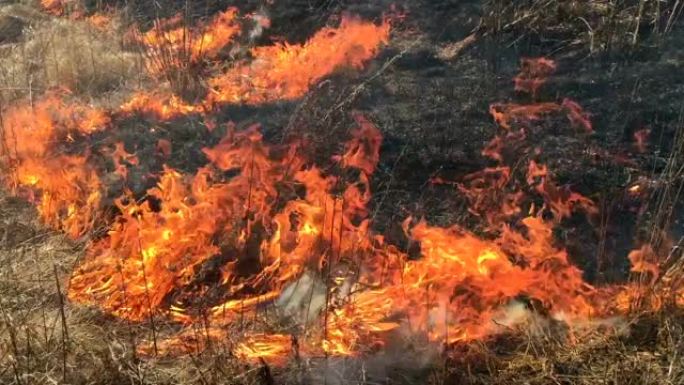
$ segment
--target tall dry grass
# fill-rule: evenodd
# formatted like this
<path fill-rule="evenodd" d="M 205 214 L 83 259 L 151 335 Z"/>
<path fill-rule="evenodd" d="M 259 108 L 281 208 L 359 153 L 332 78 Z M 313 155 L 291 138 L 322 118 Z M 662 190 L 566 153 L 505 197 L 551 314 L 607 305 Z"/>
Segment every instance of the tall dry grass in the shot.
<path fill-rule="evenodd" d="M 138 54 L 126 51 L 117 28 L 116 21 L 103 32 L 85 20 L 75 20 L 38 16 L 23 7 L 9 7 L 3 11 L 26 19 L 28 27 L 24 29 L 20 42 L 0 47 L 0 95 L 5 103 L 18 98 L 29 97 L 39 94 L 52 87 L 61 87 L 89 98 L 97 98 L 107 93 L 119 90 L 136 81 L 140 76 L 142 64 Z"/>

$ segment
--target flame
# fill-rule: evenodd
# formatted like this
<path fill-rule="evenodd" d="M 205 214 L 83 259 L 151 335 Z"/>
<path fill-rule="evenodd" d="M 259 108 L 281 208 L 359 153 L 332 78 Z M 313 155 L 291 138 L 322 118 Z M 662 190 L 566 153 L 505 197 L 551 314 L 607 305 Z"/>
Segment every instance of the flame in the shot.
<path fill-rule="evenodd" d="M 187 103 L 177 96 L 172 94 L 157 91 L 155 92 L 138 92 L 133 94 L 129 100 L 120 106 L 120 111 L 126 114 L 130 114 L 136 112 L 141 112 L 154 117 L 160 120 L 165 121 L 180 116 L 197 113 L 204 113 L 205 109 L 202 105 L 196 105 Z"/>
<path fill-rule="evenodd" d="M 122 142 L 115 143 L 114 149 L 110 155 L 113 160 L 115 167 L 114 172 L 119 175 L 124 179 L 126 179 L 129 165 L 132 166 L 137 166 L 139 163 L 138 157 L 133 154 L 131 154 L 126 151 Z"/>
<path fill-rule="evenodd" d="M 178 15 L 169 19 L 156 21 L 152 29 L 140 35 L 134 34 L 134 40 L 142 44 L 148 50 L 147 61 L 147 67 L 151 74 L 158 75 L 165 73 L 170 67 L 179 69 L 189 65 L 196 64 L 203 60 L 216 58 L 223 48 L 233 42 L 234 38 L 242 32 L 238 20 L 237 9 L 232 7 L 218 14 L 208 23 L 191 29 L 184 25 L 182 17 Z"/>
<path fill-rule="evenodd" d="M 645 244 L 638 249 L 633 250 L 628 254 L 628 258 L 631 264 L 631 271 L 637 273 L 650 273 L 653 280 L 657 279 L 660 273 L 656 254 L 651 245 Z"/>
<path fill-rule="evenodd" d="M 510 130 L 513 123 L 537 121 L 541 119 L 547 113 L 559 111 L 560 106 L 556 103 L 545 102 L 531 105 L 503 104 L 495 103 L 490 106 L 490 113 L 493 117 L 496 123 L 503 128 Z"/>
<path fill-rule="evenodd" d="M 204 114 L 218 105 L 229 103 L 239 103 L 254 104 L 296 99 L 304 95 L 313 84 L 342 67 L 362 68 L 363 64 L 376 55 L 381 45 L 388 42 L 390 27 L 388 20 L 379 25 L 344 16 L 338 28 L 327 27 L 318 32 L 304 44 L 278 43 L 274 45 L 252 48 L 252 61 L 238 63 L 224 73 L 209 79 L 208 83 L 212 88 L 201 104 L 188 104 L 176 95 L 160 91 L 148 92 L 142 91 L 135 94 L 120 107 L 124 113 L 141 112 L 163 120 L 194 113 Z M 192 61 L 197 57 L 212 58 L 237 34 L 232 23 L 236 15 L 234 10 L 229 10 L 213 22 L 202 35 L 202 39 L 190 48 Z M 148 32 L 141 40 L 151 47 L 157 47 L 161 44 L 170 44 L 174 53 L 183 34 L 175 28 L 171 33 L 158 31 L 165 29 L 163 24 Z M 158 59 L 150 65 L 152 74 L 158 74 L 167 63 Z M 179 21 L 166 21 L 173 24 Z"/>
<path fill-rule="evenodd" d="M 94 305 L 113 315 L 136 322 L 161 316 L 178 324 L 181 331 L 166 340 L 141 345 L 141 353 L 192 352 L 219 341 L 233 341 L 232 327 L 239 316 L 254 316 L 280 296 L 285 286 L 307 275 L 324 280 L 326 300 L 313 330 L 300 338 L 255 327 L 242 330 L 244 336 L 230 346 L 235 357 L 281 362 L 292 354 L 349 356 L 371 351 L 406 333 L 425 335 L 429 341 L 447 344 L 485 338 L 500 331 L 492 319 L 512 300 L 527 298 L 540 304 L 542 311 L 578 320 L 623 309 L 645 291 L 633 285 L 597 289 L 586 283 L 552 233 L 560 220 L 581 209 L 590 216 L 598 212 L 592 200 L 554 182 L 552 169 L 534 159 L 541 151 L 529 151 L 529 132 L 549 114 L 564 114 L 571 125 L 592 133 L 590 117 L 576 102 L 568 99 L 559 102 L 492 104 L 489 111 L 503 132 L 490 141 L 481 154 L 496 164 L 470 174 L 454 185 L 470 204 L 469 211 L 484 220 L 481 234 L 458 226 L 438 227 L 423 219 L 405 218 L 403 230 L 418 256 L 389 243 L 373 231 L 368 207 L 371 200 L 371 178 L 379 164 L 382 133 L 365 115 L 354 115 L 356 127 L 326 168 L 306 157 L 306 141 L 296 140 L 276 146 L 266 143 L 257 124 L 240 131 L 230 124 L 220 142 L 202 150 L 208 164 L 189 175 L 165 165 L 157 183 L 140 198 L 128 191 L 114 201 L 117 213 L 105 236 L 89 243 L 85 258 L 72 275 L 67 296 L 75 303 Z M 94 107 L 67 101 L 67 95 L 49 94 L 34 104 L 13 106 L 3 114 L 2 162 L 13 167 L 3 178 L 8 186 L 33 198 L 44 222 L 75 237 L 87 234 L 97 223 L 104 187 L 89 152 L 72 150 L 110 125 L 110 113 Z M 342 67 L 361 68 L 389 38 L 389 22 L 375 24 L 344 16 L 338 28 L 325 27 L 303 44 L 277 44 L 253 49 L 251 61 L 241 61 L 208 81 L 212 91 L 196 105 L 159 90 L 136 94 L 116 112 L 145 112 L 162 121 L 193 113 L 209 115 L 222 103 L 268 103 L 302 97 L 313 84 Z M 190 31 L 176 18 L 161 22 L 140 37 L 140 44 L 188 53 L 190 62 L 216 59 L 241 31 L 235 9 L 231 9 Z M 523 60 L 523 69 L 515 80 L 516 89 L 535 95 L 555 67 L 555 62 L 540 58 Z M 120 142 L 100 151 L 112 157 L 114 173 L 126 178 L 129 169 L 142 161 Z M 656 254 L 646 246 L 629 254 L 633 272 L 660 274 Z M 161 139 L 155 149 L 165 158 L 171 157 L 172 142 Z M 208 325 L 200 338 L 191 328 L 201 323 Z M 529 162 L 521 168 L 511 163 L 524 155 Z M 217 127 L 211 116 L 205 116 L 208 128 Z M 654 296 L 653 304 L 664 302 L 660 296 Z M 152 75 L 161 69 L 149 64 Z M 264 28 L 268 21 L 256 19 Z"/>
<path fill-rule="evenodd" d="M 234 353 L 237 357 L 248 360 L 261 359 L 281 359 L 288 354 L 291 350 L 292 337 L 286 335 L 276 334 L 255 334 L 249 336 L 234 349 Z"/>
<path fill-rule="evenodd" d="M 112 16 L 100 13 L 96 13 L 86 18 L 86 21 L 95 28 L 100 31 L 106 31 L 111 28 L 112 24 L 113 24 L 113 20 Z"/>
<path fill-rule="evenodd" d="M 566 109 L 568 118 L 572 124 L 576 127 L 582 128 L 586 133 L 593 133 L 593 127 L 588 113 L 586 113 L 580 105 L 576 102 L 567 98 L 565 98 L 562 103 L 561 106 Z"/>
<path fill-rule="evenodd" d="M 558 220 L 565 218 L 570 217 L 575 206 L 581 208 L 586 212 L 590 214 L 596 214 L 597 212 L 594 202 L 580 194 L 572 191 L 566 186 L 560 188 L 550 181 L 548 174 L 548 168 L 544 165 L 538 165 L 533 159 L 529 164 L 527 175 L 527 181 L 529 185 L 535 186 L 536 189 L 544 199 L 550 210 Z M 541 180 L 537 184 L 536 180 Z"/>
<path fill-rule="evenodd" d="M 75 301 L 97 304 L 117 315 L 136 320 L 143 319 L 149 315 L 149 311 L 160 306 L 165 296 L 177 286 L 190 282 L 194 268 L 217 252 L 219 248 L 211 242 L 211 238 L 222 226 L 214 210 L 219 208 L 223 194 L 229 193 L 220 186 L 209 186 L 210 170 L 202 170 L 187 183 L 181 174 L 166 167 L 157 187 L 150 190 L 148 194 L 160 200 L 162 208 L 158 213 L 152 210 L 148 202 L 138 203 L 133 200 L 119 199 L 116 203 L 122 215 L 110 230 L 107 238 L 97 243 L 90 249 L 88 261 L 82 265 L 71 281 L 70 298 Z M 188 199 L 195 199 L 195 204 Z"/>
<path fill-rule="evenodd" d="M 345 66 L 359 68 L 368 60 L 376 55 L 380 45 L 388 42 L 390 26 L 387 21 L 377 25 L 354 18 L 343 17 L 338 28 L 327 27 L 318 32 L 305 43 L 300 45 L 284 43 L 254 48 L 252 52 L 252 62 L 236 66 L 225 73 L 208 81 L 213 89 L 208 98 L 210 103 L 222 102 L 255 104 L 299 98 L 307 92 L 310 86 L 339 68 Z"/>
<path fill-rule="evenodd" d="M 345 154 L 340 157 L 336 157 L 343 167 L 353 167 L 363 171 L 367 175 L 372 174 L 379 161 L 382 138 L 381 134 L 374 125 L 367 120 L 363 115 L 358 114 L 354 117 L 359 128 L 352 132 L 353 139 L 347 143 Z"/>
<path fill-rule="evenodd" d="M 68 0 L 41 0 L 40 3 L 43 9 L 47 12 L 51 14 L 56 16 L 60 16 L 64 14 L 67 6 L 70 1 Z"/>
<path fill-rule="evenodd" d="M 24 187 L 29 189 L 31 195 L 35 197 L 39 213 L 44 223 L 54 228 L 63 230 L 73 238 L 83 235 L 94 227 L 101 197 L 101 184 L 96 170 L 87 161 L 87 156 L 62 154 L 55 144 L 61 141 L 68 141 L 76 136 L 87 135 L 102 129 L 109 124 L 109 118 L 104 111 L 83 105 L 65 102 L 59 94 L 49 94 L 32 106 L 26 105 L 14 106 L 5 112 L 2 123 L 5 135 L 2 156 L 5 163 L 13 166 L 14 172 L 5 178 L 5 183 L 15 190 Z"/>

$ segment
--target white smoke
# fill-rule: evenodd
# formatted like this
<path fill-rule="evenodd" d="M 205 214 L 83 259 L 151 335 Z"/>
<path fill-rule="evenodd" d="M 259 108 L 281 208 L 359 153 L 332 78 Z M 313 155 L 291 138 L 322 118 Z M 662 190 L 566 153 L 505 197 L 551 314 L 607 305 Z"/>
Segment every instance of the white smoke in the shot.
<path fill-rule="evenodd" d="M 285 287 L 275 304 L 285 315 L 294 319 L 301 325 L 305 325 L 316 319 L 325 306 L 326 298 L 326 286 L 320 278 L 311 273 L 307 272 L 302 275 L 299 279 Z"/>
<path fill-rule="evenodd" d="M 326 383 L 331 385 L 383 381 L 399 371 L 409 374 L 416 374 L 429 369 L 439 362 L 444 348 L 443 343 L 431 341 L 424 332 L 428 331 L 434 338 L 439 330 L 446 329 L 447 312 L 449 308 L 447 303 L 432 308 L 426 325 L 411 325 L 405 323 L 398 329 L 385 335 L 385 345 L 377 352 L 356 357 L 329 357 L 325 360 L 313 360 L 309 374 L 312 383 Z M 550 315 L 540 314 L 523 301 L 513 300 L 496 311 L 488 323 L 487 333 L 493 335 L 510 333 L 529 337 L 565 341 L 569 332 L 594 331 L 603 328 L 610 329 L 614 333 L 623 333 L 627 328 L 626 322 L 619 318 L 592 320 L 572 318 L 561 312 Z M 316 273 L 307 272 L 296 281 L 287 286 L 277 300 L 276 305 L 282 313 L 302 326 L 310 324 L 318 319 L 326 306 L 326 286 L 322 278 Z M 342 299 L 349 296 L 354 285 L 353 279 L 348 279 L 335 288 L 335 299 Z"/>

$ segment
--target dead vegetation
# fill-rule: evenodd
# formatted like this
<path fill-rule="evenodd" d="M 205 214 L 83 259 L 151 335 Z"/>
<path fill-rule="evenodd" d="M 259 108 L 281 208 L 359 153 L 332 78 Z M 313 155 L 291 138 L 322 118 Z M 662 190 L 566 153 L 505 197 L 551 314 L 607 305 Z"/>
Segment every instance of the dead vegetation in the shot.
<path fill-rule="evenodd" d="M 65 88 L 86 98 L 103 98 L 108 93 L 112 93 L 136 82 L 142 72 L 138 55 L 124 49 L 115 24 L 105 31 L 99 30 L 86 20 L 76 20 L 48 17 L 26 6 L 17 4 L 0 8 L 0 14 L 4 20 L 13 20 L 5 24 L 12 28 L 12 41 L 4 42 L 0 39 L 0 85 L 0 94 L 5 103 L 19 98 L 39 95 L 51 88 Z"/>
<path fill-rule="evenodd" d="M 587 52 L 591 54 L 610 54 L 623 55 L 632 53 L 643 46 L 656 45 L 664 39 L 681 16 L 684 5 L 679 1 L 658 1 L 650 0 L 616 1 L 612 0 L 596 1 L 529 0 L 512 2 L 508 1 L 492 0 L 488 2 L 486 14 L 483 19 L 483 28 L 494 34 L 504 33 L 509 36 L 510 42 L 531 38 L 555 51 L 570 52 L 574 51 Z"/>
<path fill-rule="evenodd" d="M 267 362 L 243 363 L 219 347 L 177 358 L 141 358 L 136 351 L 142 342 L 175 326 L 146 323 L 136 324 L 109 317 L 96 310 L 76 306 L 65 301 L 66 280 L 82 253 L 81 246 L 38 225 L 34 211 L 23 201 L 3 195 L 0 204 L 0 383 L 7 384 L 276 384 L 354 383 L 415 384 L 679 384 L 684 383 L 684 314 L 669 306 L 656 313 L 636 313 L 629 319 L 619 321 L 621 328 L 591 328 L 584 334 L 560 339 L 555 332 L 538 326 L 539 319 L 532 319 L 496 339 L 452 348 L 458 350 L 457 358 L 443 358 L 440 351 L 424 366 L 379 359 L 374 369 L 354 359 L 343 362 L 321 359 L 303 361 L 297 359 L 284 368 L 270 367 Z M 102 95 L 127 89 L 142 76 L 142 57 L 125 49 L 116 34 L 99 31 L 86 21 L 48 18 L 15 7 L 0 10 L 0 53 L 0 88 L 3 104 L 42 93 L 52 87 L 65 87 L 84 99 L 103 99 Z M 615 2 L 561 2 L 555 1 L 503 2 L 490 2 L 492 12 L 482 25 L 492 31 L 505 32 L 517 37 L 535 35 L 541 40 L 553 36 L 553 50 L 581 47 L 592 53 L 623 52 L 646 41 L 646 36 L 663 37 L 672 30 L 684 3 L 640 1 L 625 7 Z M 654 202 L 651 243 L 661 245 L 663 231 L 682 219 L 676 217 L 684 186 L 684 130 L 679 128 L 665 170 L 657 177 L 664 187 Z M 666 274 L 661 278 L 661 285 L 680 285 L 684 277 L 680 243 L 674 243 Z M 176 62 L 164 52 L 147 52 L 158 61 Z M 473 42 L 450 48 L 445 54 L 449 59 Z M 180 76 L 176 67 L 168 76 Z M 186 80 L 177 80 L 182 88 Z"/>

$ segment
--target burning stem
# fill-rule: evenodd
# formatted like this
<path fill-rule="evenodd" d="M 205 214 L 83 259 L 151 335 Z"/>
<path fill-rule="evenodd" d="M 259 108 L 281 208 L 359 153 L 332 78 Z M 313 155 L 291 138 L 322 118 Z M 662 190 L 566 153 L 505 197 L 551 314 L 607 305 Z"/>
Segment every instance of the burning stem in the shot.
<path fill-rule="evenodd" d="M 157 334 L 153 308 L 149 290 L 148 278 L 147 278 L 145 266 L 145 259 L 141 242 L 139 228 L 138 229 L 138 241 L 139 251 L 141 259 L 141 271 L 144 285 L 145 289 L 145 296 L 147 301 L 148 307 L 149 320 L 151 328 L 153 340 L 153 348 L 155 355 L 158 355 Z"/>

